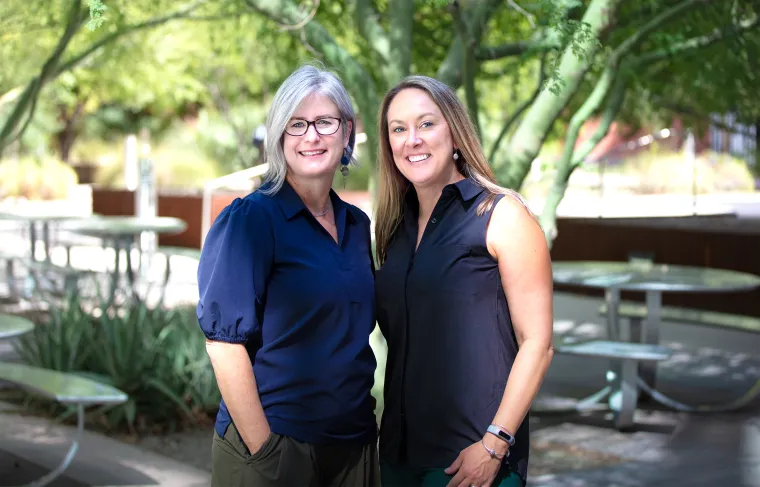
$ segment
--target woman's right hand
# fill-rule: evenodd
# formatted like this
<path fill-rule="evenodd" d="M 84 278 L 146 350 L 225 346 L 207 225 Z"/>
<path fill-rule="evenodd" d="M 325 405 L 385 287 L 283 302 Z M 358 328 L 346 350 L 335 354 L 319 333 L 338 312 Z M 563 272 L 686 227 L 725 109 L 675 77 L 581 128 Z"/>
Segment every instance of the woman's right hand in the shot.
<path fill-rule="evenodd" d="M 246 441 L 246 446 L 248 449 L 250 454 L 253 455 L 260 450 L 271 434 L 271 430 L 268 426 L 267 428 L 258 429 L 256 436 L 248 441 Z"/>

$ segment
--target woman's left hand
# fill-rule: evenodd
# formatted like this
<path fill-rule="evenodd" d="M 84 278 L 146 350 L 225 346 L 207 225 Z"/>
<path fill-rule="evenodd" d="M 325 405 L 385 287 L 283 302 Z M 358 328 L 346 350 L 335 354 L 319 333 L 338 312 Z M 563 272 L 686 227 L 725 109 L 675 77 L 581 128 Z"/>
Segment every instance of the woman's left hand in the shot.
<path fill-rule="evenodd" d="M 492 458 L 480 442 L 477 442 L 461 451 L 457 458 L 444 472 L 448 475 L 455 474 L 446 487 L 490 487 L 502 464 L 500 460 Z"/>

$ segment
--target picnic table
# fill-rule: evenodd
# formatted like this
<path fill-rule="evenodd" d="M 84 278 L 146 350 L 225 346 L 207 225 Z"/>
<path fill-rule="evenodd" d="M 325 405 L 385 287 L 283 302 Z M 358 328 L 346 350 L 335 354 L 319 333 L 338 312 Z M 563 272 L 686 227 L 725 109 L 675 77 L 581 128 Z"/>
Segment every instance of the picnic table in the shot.
<path fill-rule="evenodd" d="M 661 264 L 649 262 L 619 262 L 575 261 L 575 262 L 553 262 L 553 279 L 556 283 L 604 290 L 608 339 L 622 343 L 633 343 L 648 347 L 662 347 L 659 342 L 662 317 L 662 293 L 725 293 L 751 290 L 760 286 L 760 276 L 730 270 Z M 635 320 L 620 320 L 620 295 L 622 291 L 636 291 L 645 293 L 646 315 L 643 325 Z M 638 363 L 638 379 L 654 392 L 656 385 L 656 367 L 658 360 L 649 360 Z M 637 384 L 623 384 L 623 388 L 638 390 Z M 619 369 L 611 371 L 613 376 L 621 374 Z"/>
<path fill-rule="evenodd" d="M 16 221 L 28 225 L 30 244 L 30 257 L 32 261 L 36 260 L 36 249 L 39 235 L 41 232 L 43 246 L 44 256 L 43 260 L 49 262 L 50 258 L 50 227 L 51 223 L 58 223 L 73 219 L 86 218 L 85 216 L 69 211 L 63 211 L 47 209 L 28 209 L 8 212 L 9 211 L 0 212 L 0 220 Z"/>
<path fill-rule="evenodd" d="M 111 286 L 109 294 L 112 298 L 118 287 L 119 278 L 121 274 L 120 257 L 122 250 L 126 255 L 126 273 L 129 285 L 129 290 L 132 295 L 136 295 L 134 270 L 132 265 L 131 250 L 137 238 L 145 232 L 150 232 L 167 235 L 180 233 L 186 230 L 187 225 L 183 220 L 172 217 L 103 216 L 84 219 L 70 220 L 61 223 L 61 229 L 100 238 L 104 249 L 111 247 L 114 251 L 114 264 L 111 279 Z"/>

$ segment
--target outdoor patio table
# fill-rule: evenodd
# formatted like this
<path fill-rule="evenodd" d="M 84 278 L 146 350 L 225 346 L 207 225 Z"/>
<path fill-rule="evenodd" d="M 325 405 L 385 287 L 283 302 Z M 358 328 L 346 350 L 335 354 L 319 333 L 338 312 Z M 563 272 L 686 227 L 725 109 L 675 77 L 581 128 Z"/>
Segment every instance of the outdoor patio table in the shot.
<path fill-rule="evenodd" d="M 7 220 L 16 221 L 28 224 L 30 241 L 31 259 L 35 261 L 37 238 L 41 230 L 44 252 L 44 261 L 50 261 L 50 224 L 54 222 L 60 222 L 74 219 L 85 218 L 80 214 L 64 211 L 38 210 L 24 210 L 8 212 L 0 212 L 0 220 Z"/>
<path fill-rule="evenodd" d="M 124 216 L 100 216 L 85 219 L 71 220 L 62 223 L 61 228 L 66 230 L 101 238 L 104 248 L 111 247 L 115 252 L 115 260 L 111 283 L 111 289 L 109 294 L 112 298 L 116 289 L 120 273 L 120 253 L 123 249 L 126 254 L 126 273 L 133 296 L 135 292 L 134 286 L 135 282 L 131 259 L 130 250 L 136 238 L 144 232 L 154 232 L 160 234 L 176 234 L 185 231 L 187 225 L 183 220 L 172 217 L 146 217 Z"/>
<path fill-rule="evenodd" d="M 605 290 L 605 298 L 607 306 L 607 323 L 610 339 L 629 342 L 634 341 L 651 344 L 658 344 L 661 322 L 662 294 L 666 292 L 677 293 L 699 293 L 748 291 L 760 286 L 760 277 L 751 274 L 722 269 L 692 267 L 663 264 L 626 262 L 574 261 L 576 262 L 553 262 L 553 279 L 555 283 L 566 284 Z M 644 292 L 646 297 L 647 315 L 641 336 L 632 336 L 630 327 L 627 323 L 621 324 L 618 318 L 621 291 L 637 291 Z M 656 364 L 641 364 L 641 377 L 654 388 Z"/>
<path fill-rule="evenodd" d="M 5 340 L 18 337 L 32 331 L 34 328 L 34 324 L 30 321 L 24 318 L 18 316 L 0 313 L 0 340 Z"/>

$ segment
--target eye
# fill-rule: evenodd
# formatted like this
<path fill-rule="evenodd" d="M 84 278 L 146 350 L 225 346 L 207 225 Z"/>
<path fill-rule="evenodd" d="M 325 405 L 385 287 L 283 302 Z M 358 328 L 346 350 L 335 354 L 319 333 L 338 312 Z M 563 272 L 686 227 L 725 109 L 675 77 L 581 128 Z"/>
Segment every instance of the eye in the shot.
<path fill-rule="evenodd" d="M 391 129 L 391 132 L 395 133 L 399 133 L 403 131 L 404 130 L 403 127 L 395 127 Z"/>
<path fill-rule="evenodd" d="M 335 122 L 333 120 L 324 118 L 322 119 L 318 119 L 316 123 L 320 125 L 327 126 L 331 125 Z"/>
<path fill-rule="evenodd" d="M 305 124 L 305 122 L 301 120 L 293 120 L 290 126 L 293 128 L 302 128 Z"/>
<path fill-rule="evenodd" d="M 422 128 L 428 128 L 433 126 L 433 122 L 429 121 L 425 121 L 419 126 Z"/>

